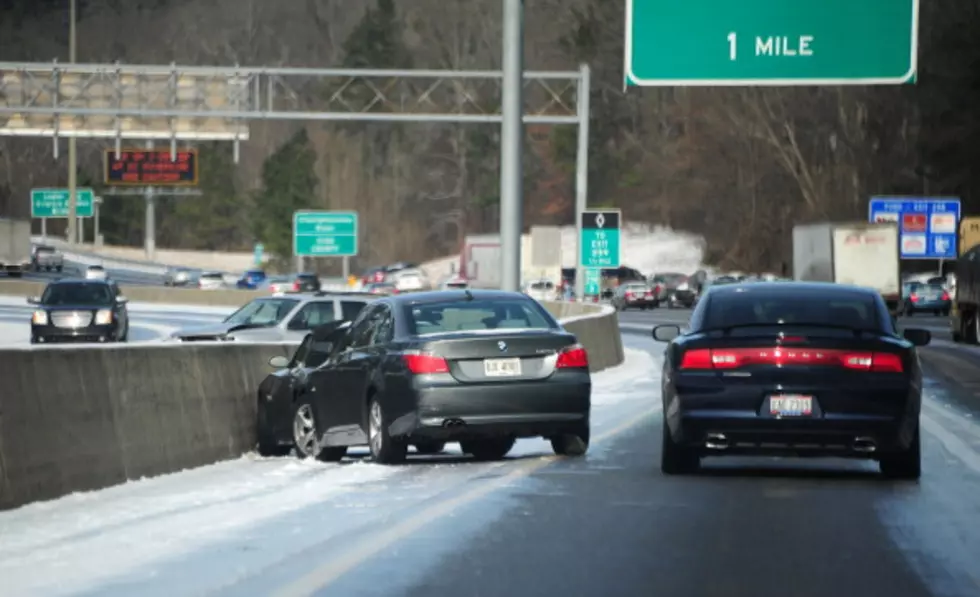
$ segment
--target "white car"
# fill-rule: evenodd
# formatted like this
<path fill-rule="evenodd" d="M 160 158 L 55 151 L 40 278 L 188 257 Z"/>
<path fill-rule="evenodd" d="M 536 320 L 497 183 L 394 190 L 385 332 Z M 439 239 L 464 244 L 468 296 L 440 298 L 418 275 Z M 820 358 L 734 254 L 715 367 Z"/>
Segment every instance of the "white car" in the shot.
<path fill-rule="evenodd" d="M 429 290 L 431 287 L 425 273 L 419 269 L 408 269 L 400 270 L 391 274 L 392 282 L 399 292 L 407 292 Z"/>
<path fill-rule="evenodd" d="M 85 275 L 85 279 L 94 280 L 107 280 L 107 273 L 105 269 L 101 266 L 97 265 L 91 265 L 86 268 Z"/>
<path fill-rule="evenodd" d="M 224 276 L 220 273 L 208 272 L 210 273 L 203 273 L 198 280 L 198 286 L 200 290 L 220 290 L 225 287 Z"/>
<path fill-rule="evenodd" d="M 470 287 L 468 282 L 465 278 L 455 277 L 447 280 L 441 285 L 441 290 L 457 290 L 466 289 Z"/>

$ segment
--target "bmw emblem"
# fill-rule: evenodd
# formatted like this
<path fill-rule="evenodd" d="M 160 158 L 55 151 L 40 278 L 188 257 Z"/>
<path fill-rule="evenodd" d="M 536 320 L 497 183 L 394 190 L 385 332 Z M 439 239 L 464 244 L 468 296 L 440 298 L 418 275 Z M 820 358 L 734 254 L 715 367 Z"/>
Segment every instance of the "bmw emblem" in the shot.
<path fill-rule="evenodd" d="M 507 346 L 506 342 L 502 341 L 498 341 L 498 347 L 501 352 L 503 352 L 507 350 Z"/>

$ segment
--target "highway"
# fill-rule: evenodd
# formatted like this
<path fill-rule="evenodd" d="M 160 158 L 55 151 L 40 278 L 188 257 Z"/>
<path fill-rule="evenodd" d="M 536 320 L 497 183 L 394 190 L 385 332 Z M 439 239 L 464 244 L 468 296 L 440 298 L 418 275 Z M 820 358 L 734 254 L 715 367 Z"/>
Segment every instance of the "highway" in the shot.
<path fill-rule="evenodd" d="M 0 572 L 7 595 L 142 595 L 503 596 L 827 597 L 836 595 L 977 597 L 980 587 L 980 402 L 969 383 L 975 355 L 966 349 L 923 349 L 928 389 L 923 415 L 924 473 L 920 484 L 883 481 L 872 463 L 764 458 L 709 459 L 698 477 L 667 478 L 660 473 L 660 361 L 663 345 L 649 339 L 650 323 L 685 320 L 685 312 L 622 313 L 623 324 L 647 327 L 624 335 L 628 359 L 622 367 L 594 376 L 594 445 L 584 460 L 557 460 L 543 441 L 523 441 L 503 463 L 476 464 L 450 454 L 397 467 L 381 467 L 357 455 L 338 465 L 255 456 L 0 513 Z M 206 317 L 190 308 L 184 317 Z"/>

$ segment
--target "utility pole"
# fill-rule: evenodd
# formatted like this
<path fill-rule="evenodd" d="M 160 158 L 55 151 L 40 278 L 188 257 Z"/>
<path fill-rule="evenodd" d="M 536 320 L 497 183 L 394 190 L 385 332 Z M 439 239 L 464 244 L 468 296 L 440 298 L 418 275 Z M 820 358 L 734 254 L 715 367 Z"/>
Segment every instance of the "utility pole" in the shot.
<path fill-rule="evenodd" d="M 503 23 L 501 155 L 500 201 L 501 273 L 501 289 L 511 291 L 519 291 L 521 282 L 521 239 L 523 227 L 523 175 L 522 166 L 524 135 L 523 118 L 523 75 L 524 68 L 523 45 L 524 0 L 503 0 Z"/>
<path fill-rule="evenodd" d="M 77 211 L 77 149 L 75 131 L 73 130 L 69 140 L 68 170 L 69 204 L 67 231 L 67 241 L 71 246 L 78 241 L 77 228 L 78 224 Z M 70 0 L 69 62 L 73 64 L 76 62 L 76 22 L 77 18 L 76 7 L 76 0 Z"/>

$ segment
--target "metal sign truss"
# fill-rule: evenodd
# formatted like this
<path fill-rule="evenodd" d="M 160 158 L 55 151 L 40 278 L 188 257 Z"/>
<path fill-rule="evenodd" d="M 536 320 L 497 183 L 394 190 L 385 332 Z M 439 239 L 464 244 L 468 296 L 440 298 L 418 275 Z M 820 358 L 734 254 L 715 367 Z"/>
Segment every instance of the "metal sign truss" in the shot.
<path fill-rule="evenodd" d="M 169 140 L 171 155 L 176 155 L 178 141 L 222 140 L 234 142 L 234 160 L 239 161 L 239 142 L 248 140 L 248 122 L 258 120 L 354 121 L 434 123 L 501 123 L 502 71 L 389 70 L 121 65 L 117 64 L 0 63 L 0 136 L 52 136 L 55 158 L 61 136 L 114 139 L 117 156 L 124 139 Z M 589 91 L 588 67 L 575 72 L 524 72 L 525 124 L 587 124 L 588 112 L 581 109 L 579 98 Z"/>

